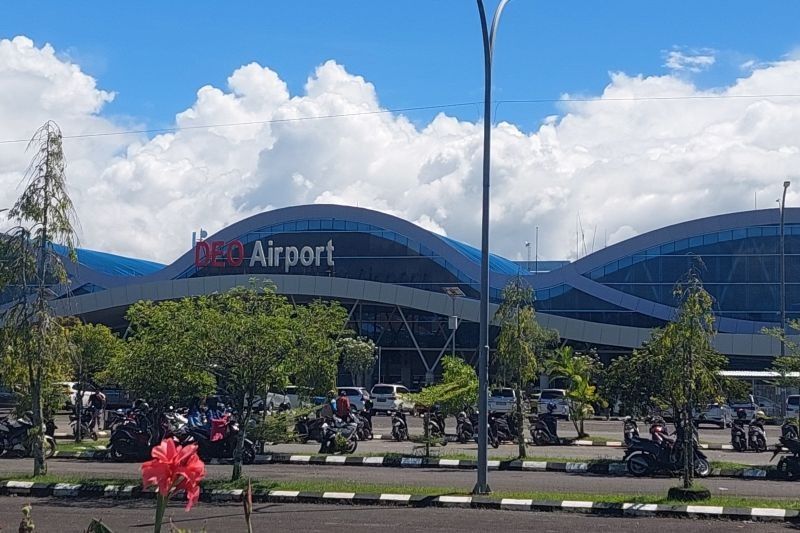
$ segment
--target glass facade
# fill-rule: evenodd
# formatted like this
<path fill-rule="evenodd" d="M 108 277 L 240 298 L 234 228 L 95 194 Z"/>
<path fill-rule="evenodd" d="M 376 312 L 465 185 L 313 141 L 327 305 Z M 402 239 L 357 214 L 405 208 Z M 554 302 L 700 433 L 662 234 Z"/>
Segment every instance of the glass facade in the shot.
<path fill-rule="evenodd" d="M 444 287 L 459 286 L 468 297 L 478 298 L 480 283 L 463 272 L 444 257 L 422 244 L 394 231 L 379 228 L 368 224 L 332 219 L 318 219 L 288 222 L 267 227 L 249 233 L 239 238 L 245 248 L 245 257 L 251 258 L 255 241 L 260 241 L 266 251 L 269 241 L 272 247 L 301 246 L 324 247 L 329 240 L 335 248 L 333 255 L 334 265 L 328 267 L 325 253 L 320 265 L 305 266 L 298 264 L 287 271 L 283 263 L 275 267 L 251 266 L 246 260 L 240 267 L 190 267 L 180 274 L 178 278 L 218 275 L 247 274 L 282 274 L 289 273 L 297 275 L 326 276 L 364 280 L 402 285 L 431 291 L 442 292 Z M 519 267 L 506 260 L 495 259 L 495 268 Z M 492 299 L 499 300 L 501 290 L 492 289 Z"/>
<path fill-rule="evenodd" d="M 780 238 L 778 225 L 767 225 L 714 232 L 669 242 L 614 261 L 585 274 L 590 279 L 631 295 L 670 306 L 675 306 L 674 285 L 685 276 L 690 267 L 697 265 L 705 288 L 715 299 L 718 316 L 760 322 L 779 322 L 780 266 Z M 800 319 L 800 225 L 786 224 L 785 229 L 785 251 L 787 318 Z"/>

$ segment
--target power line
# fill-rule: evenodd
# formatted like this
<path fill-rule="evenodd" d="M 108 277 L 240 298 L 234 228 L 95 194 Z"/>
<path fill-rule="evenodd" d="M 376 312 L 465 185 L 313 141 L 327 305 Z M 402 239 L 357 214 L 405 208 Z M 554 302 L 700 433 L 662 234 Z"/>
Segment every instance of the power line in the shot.
<path fill-rule="evenodd" d="M 184 130 L 191 130 L 285 123 L 341 118 L 430 110 L 483 105 L 482 100 L 465 102 L 386 109 L 359 112 L 347 113 L 255 121 L 209 124 L 146 129 L 88 133 L 62 136 L 63 139 L 80 139 L 138 134 L 148 134 L 174 132 Z M 763 95 L 697 95 L 675 96 L 623 97 L 551 98 L 525 99 L 512 99 L 496 100 L 494 104 L 527 104 L 550 103 L 619 102 L 654 101 L 708 100 L 749 99 L 800 98 L 800 94 L 765 94 Z M 11 144 L 28 143 L 31 139 L 0 140 L 0 145 Z"/>

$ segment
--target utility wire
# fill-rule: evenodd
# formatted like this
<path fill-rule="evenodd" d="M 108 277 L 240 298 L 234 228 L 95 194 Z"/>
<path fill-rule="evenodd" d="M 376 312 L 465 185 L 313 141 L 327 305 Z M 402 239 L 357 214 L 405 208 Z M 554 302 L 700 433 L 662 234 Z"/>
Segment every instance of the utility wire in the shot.
<path fill-rule="evenodd" d="M 408 112 L 483 105 L 483 101 L 471 101 L 466 102 L 397 108 L 358 112 L 254 121 L 166 127 L 162 128 L 89 133 L 62 136 L 63 139 L 80 139 L 137 134 L 147 134 L 204 129 L 298 122 L 306 121 Z M 762 95 L 698 95 L 676 96 L 622 97 L 609 97 L 514 99 L 496 100 L 494 104 L 520 104 L 590 102 L 625 102 L 648 101 L 712 100 L 741 99 L 800 98 L 800 94 L 766 94 Z M 11 144 L 28 143 L 31 139 L 0 140 L 0 145 Z"/>

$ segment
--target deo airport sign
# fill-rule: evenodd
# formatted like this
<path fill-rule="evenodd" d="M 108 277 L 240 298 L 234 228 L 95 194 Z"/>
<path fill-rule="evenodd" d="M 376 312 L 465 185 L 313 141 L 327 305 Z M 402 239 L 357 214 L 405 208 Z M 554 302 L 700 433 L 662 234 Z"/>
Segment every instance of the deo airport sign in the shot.
<path fill-rule="evenodd" d="M 299 264 L 305 267 L 315 266 L 320 267 L 324 258 L 326 266 L 334 266 L 334 246 L 332 240 L 328 240 L 325 246 L 274 246 L 272 239 L 266 241 L 266 250 L 261 240 L 254 241 L 251 256 L 246 258 L 245 245 L 239 240 L 227 241 L 197 241 L 195 248 L 195 266 L 199 268 L 206 267 L 240 267 L 247 261 L 249 267 L 268 267 L 279 268 L 283 266 L 284 272 L 288 273 L 291 268 Z"/>

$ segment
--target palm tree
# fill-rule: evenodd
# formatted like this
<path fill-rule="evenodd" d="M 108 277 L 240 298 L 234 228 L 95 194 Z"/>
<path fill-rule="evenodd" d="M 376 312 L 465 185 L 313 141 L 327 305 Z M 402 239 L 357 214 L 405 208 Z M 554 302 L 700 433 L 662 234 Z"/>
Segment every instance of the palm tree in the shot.
<path fill-rule="evenodd" d="M 591 404 L 602 401 L 596 390 L 596 386 L 591 384 L 591 379 L 597 368 L 597 364 L 593 358 L 587 355 L 576 354 L 571 346 L 564 346 L 554 351 L 553 355 L 545 361 L 544 366 L 549 375 L 565 378 L 569 383 L 566 395 L 570 405 L 570 415 L 579 438 L 587 436 L 584 430 L 584 420 L 588 416 Z"/>

